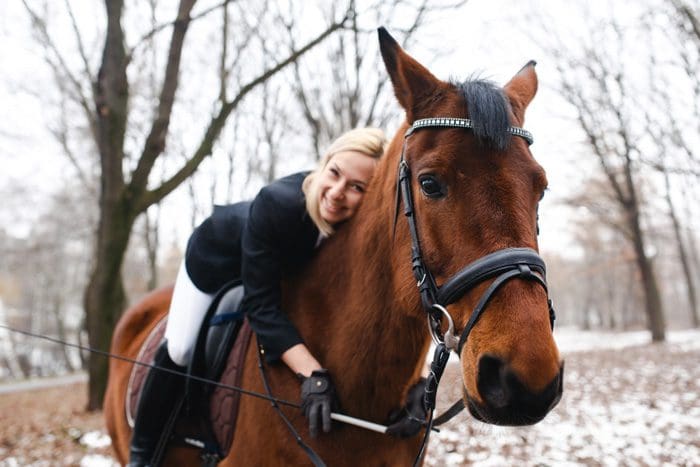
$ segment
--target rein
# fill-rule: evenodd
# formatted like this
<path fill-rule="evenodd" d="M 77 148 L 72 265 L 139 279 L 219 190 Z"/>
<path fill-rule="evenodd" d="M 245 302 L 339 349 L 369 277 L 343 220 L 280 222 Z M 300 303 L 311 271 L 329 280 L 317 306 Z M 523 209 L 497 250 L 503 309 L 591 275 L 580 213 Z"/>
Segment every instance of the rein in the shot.
<path fill-rule="evenodd" d="M 496 291 L 508 281 L 517 278 L 534 281 L 542 286 L 548 296 L 545 263 L 535 250 L 528 248 L 505 248 L 489 254 L 469 264 L 447 280 L 441 287 L 437 285 L 433 275 L 425 263 L 423 258 L 411 187 L 411 171 L 405 157 L 409 137 L 417 131 L 426 128 L 456 128 L 473 129 L 472 120 L 459 118 L 428 118 L 415 121 L 406 131 L 399 164 L 396 196 L 395 229 L 401 202 L 404 206 L 404 214 L 407 219 L 412 244 L 411 251 L 412 269 L 423 307 L 427 314 L 429 331 L 436 345 L 424 396 L 424 404 L 429 414 L 425 434 L 414 465 L 418 465 L 423 457 L 432 427 L 446 422 L 465 409 L 462 398 L 453 405 L 435 420 L 433 416 L 436 404 L 437 389 L 452 350 L 459 356 L 470 333 Z M 455 333 L 453 319 L 445 307 L 454 303 L 467 292 L 479 284 L 496 277 L 480 298 L 459 338 Z M 511 125 L 507 130 L 509 134 L 523 138 L 530 146 L 534 141 L 531 132 Z M 547 297 L 551 327 L 556 319 L 551 300 Z M 441 324 L 443 316 L 447 320 L 448 328 L 443 334 Z"/>

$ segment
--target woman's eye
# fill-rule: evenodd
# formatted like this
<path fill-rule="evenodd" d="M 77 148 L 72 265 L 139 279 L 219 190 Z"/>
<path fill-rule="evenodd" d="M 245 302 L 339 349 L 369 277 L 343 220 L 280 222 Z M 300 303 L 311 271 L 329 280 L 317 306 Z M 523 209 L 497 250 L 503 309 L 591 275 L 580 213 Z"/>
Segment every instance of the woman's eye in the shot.
<path fill-rule="evenodd" d="M 425 176 L 421 178 L 420 177 L 419 182 L 422 190 L 425 195 L 432 198 L 436 198 L 444 196 L 444 191 L 442 186 L 436 178 L 432 176 Z"/>

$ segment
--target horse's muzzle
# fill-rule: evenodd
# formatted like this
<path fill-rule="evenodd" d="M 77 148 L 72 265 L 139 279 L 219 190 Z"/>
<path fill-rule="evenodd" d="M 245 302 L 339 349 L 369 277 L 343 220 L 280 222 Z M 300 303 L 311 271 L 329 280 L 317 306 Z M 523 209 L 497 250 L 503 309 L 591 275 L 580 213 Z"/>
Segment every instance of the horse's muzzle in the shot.
<path fill-rule="evenodd" d="M 470 412 L 476 419 L 491 424 L 513 426 L 530 425 L 539 422 L 561 399 L 563 388 L 563 362 L 555 378 L 540 392 L 534 393 L 524 386 L 513 371 L 509 369 L 507 364 L 497 357 L 485 354 L 480 360 L 477 387 L 483 402 L 478 402 L 465 393 L 468 408 Z"/>

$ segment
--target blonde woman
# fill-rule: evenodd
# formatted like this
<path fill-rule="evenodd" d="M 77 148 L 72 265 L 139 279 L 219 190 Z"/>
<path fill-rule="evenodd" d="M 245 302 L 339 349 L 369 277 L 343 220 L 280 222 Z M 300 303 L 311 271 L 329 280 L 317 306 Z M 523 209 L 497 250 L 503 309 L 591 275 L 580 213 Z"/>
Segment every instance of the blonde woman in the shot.
<path fill-rule="evenodd" d="M 315 436 L 320 428 L 327 433 L 331 425 L 330 412 L 336 402 L 333 383 L 328 373 L 306 347 L 298 332 L 281 308 L 281 279 L 300 269 L 312 256 L 323 239 L 333 234 L 335 228 L 355 214 L 386 145 L 384 133 L 376 128 L 359 128 L 343 134 L 329 148 L 314 172 L 294 174 L 277 180 L 262 189 L 253 201 L 215 207 L 213 214 L 195 230 L 189 240 L 185 258 L 177 277 L 163 343 L 156 354 L 156 365 L 174 369 L 187 366 L 204 316 L 217 291 L 230 280 L 242 279 L 245 292 L 242 306 L 269 362 L 283 361 L 301 380 L 302 409 L 308 420 L 311 433 Z M 178 391 L 162 389 L 181 385 L 178 375 L 152 370 L 145 381 L 132 437 L 129 466 L 148 466 L 160 433 L 171 410 Z"/>

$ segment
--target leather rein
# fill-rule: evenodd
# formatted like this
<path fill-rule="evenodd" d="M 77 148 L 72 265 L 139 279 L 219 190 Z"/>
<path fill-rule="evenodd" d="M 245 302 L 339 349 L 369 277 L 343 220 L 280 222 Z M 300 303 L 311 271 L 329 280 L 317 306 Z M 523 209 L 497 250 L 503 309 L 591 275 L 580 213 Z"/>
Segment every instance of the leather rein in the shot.
<path fill-rule="evenodd" d="M 448 421 L 464 409 L 463 399 L 458 400 L 437 419 L 433 419 L 438 386 L 452 350 L 459 356 L 471 331 L 497 290 L 508 281 L 517 278 L 538 282 L 548 295 L 545 263 L 535 250 L 528 248 L 506 248 L 490 253 L 467 265 L 439 287 L 436 283 L 434 277 L 423 258 L 411 187 L 411 172 L 405 157 L 408 139 L 417 131 L 424 128 L 456 128 L 473 129 L 472 120 L 460 118 L 427 118 L 417 120 L 406 130 L 398 171 L 396 198 L 395 229 L 402 200 L 404 214 L 407 219 L 412 242 L 411 255 L 412 268 L 423 307 L 427 314 L 429 330 L 436 347 L 431 365 L 424 396 L 424 403 L 429 415 L 422 444 L 414 465 L 420 464 L 432 428 Z M 475 286 L 491 278 L 495 278 L 478 301 L 466 325 L 458 338 L 455 332 L 453 319 L 445 307 L 454 303 Z M 530 146 L 534 141 L 531 133 L 521 128 L 510 126 L 507 131 L 511 134 L 525 139 Z M 549 318 L 552 329 L 555 318 L 552 302 L 548 297 Z M 441 324 L 443 317 L 447 320 L 447 330 L 443 334 Z"/>

